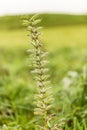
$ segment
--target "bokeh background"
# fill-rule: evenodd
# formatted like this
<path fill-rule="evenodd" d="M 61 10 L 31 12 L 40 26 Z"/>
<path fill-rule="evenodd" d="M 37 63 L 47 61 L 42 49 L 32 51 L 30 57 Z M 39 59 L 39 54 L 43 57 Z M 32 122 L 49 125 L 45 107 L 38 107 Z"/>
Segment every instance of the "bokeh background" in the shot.
<path fill-rule="evenodd" d="M 79 76 L 83 76 L 83 69 L 85 65 L 86 67 L 87 61 L 87 0 L 60 0 L 62 1 L 54 0 L 43 0 L 45 1 L 37 0 L 14 0 L 16 1 L 8 0 L 0 1 L 0 60 L 0 125 L 6 124 L 8 126 L 18 129 L 14 126 L 20 125 L 23 130 L 31 129 L 34 130 L 34 124 L 32 125 L 31 119 L 33 119 L 33 111 L 34 105 L 32 104 L 33 100 L 33 96 L 35 92 L 35 84 L 33 80 L 32 76 L 30 72 L 31 68 L 27 65 L 31 63 L 29 61 L 27 51 L 30 47 L 29 39 L 27 36 L 28 32 L 27 32 L 25 27 L 23 27 L 22 22 L 24 16 L 30 16 L 34 13 L 39 13 L 39 16 L 42 20 L 39 26 L 43 26 L 41 40 L 44 45 L 44 47 L 49 53 L 48 59 L 50 61 L 48 65 L 50 72 L 53 91 L 55 99 L 54 105 L 55 107 L 54 111 L 58 114 L 58 121 L 61 117 L 66 119 L 68 126 L 73 127 L 71 124 L 74 116 L 78 118 L 78 122 L 82 123 L 83 117 L 86 116 L 82 113 L 82 105 L 85 112 L 86 108 L 86 101 L 83 102 L 81 98 L 83 90 L 81 86 L 83 81 Z"/>

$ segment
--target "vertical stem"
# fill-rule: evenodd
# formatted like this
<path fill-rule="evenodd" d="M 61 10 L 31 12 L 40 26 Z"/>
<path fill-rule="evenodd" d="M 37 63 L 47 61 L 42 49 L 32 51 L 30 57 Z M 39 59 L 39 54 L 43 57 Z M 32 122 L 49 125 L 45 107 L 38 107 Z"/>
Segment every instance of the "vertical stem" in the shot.
<path fill-rule="evenodd" d="M 41 117 L 44 121 L 44 123 L 42 127 L 43 128 L 45 129 L 43 130 L 51 130 L 51 128 L 49 128 L 49 125 L 47 121 L 48 117 L 49 117 L 48 112 L 51 108 L 51 104 L 53 100 L 52 95 L 53 94 L 49 93 L 51 87 L 48 87 L 47 85 L 48 81 L 48 77 L 47 72 L 46 74 L 47 68 L 45 67 L 46 61 L 43 57 L 45 57 L 45 52 L 42 51 L 42 45 L 39 39 L 40 32 L 38 31 L 40 27 L 35 26 L 41 21 L 38 19 L 36 19 L 36 16 L 34 16 L 29 19 L 30 20 L 25 21 L 27 24 L 29 32 L 30 30 L 31 42 L 32 46 L 33 44 L 34 50 L 32 53 L 33 56 L 35 56 L 31 58 L 34 58 L 33 63 L 34 61 L 33 67 L 34 65 L 34 70 L 36 77 L 38 86 L 37 84 L 37 86 L 39 90 L 39 91 L 36 96 L 37 96 L 36 105 L 37 107 L 35 109 L 35 114 L 39 116 L 41 116 Z"/>

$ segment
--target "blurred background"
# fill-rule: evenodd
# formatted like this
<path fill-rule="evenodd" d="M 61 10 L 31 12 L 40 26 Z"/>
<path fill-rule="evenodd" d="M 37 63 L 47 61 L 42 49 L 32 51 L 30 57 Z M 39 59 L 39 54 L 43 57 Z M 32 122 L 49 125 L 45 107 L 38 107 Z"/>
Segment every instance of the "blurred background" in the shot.
<path fill-rule="evenodd" d="M 68 108 L 68 114 L 71 109 L 71 103 L 77 98 L 76 93 L 72 94 L 71 91 L 73 92 L 80 91 L 77 86 L 78 75 L 76 80 L 74 82 L 74 87 L 70 88 L 69 93 L 67 93 L 72 95 L 70 99 L 64 98 L 59 95 L 59 92 L 62 88 L 67 88 L 71 83 L 68 78 L 64 78 L 69 74 L 67 73 L 71 74 L 71 78 L 75 74 L 81 75 L 83 68 L 83 66 L 87 64 L 87 0 L 44 0 L 45 1 L 37 0 L 14 0 L 16 1 L 8 0 L 0 1 L 0 123 L 1 125 L 5 123 L 12 125 L 15 124 L 21 124 L 24 129 L 26 124 L 33 116 L 33 107 L 34 107 L 32 103 L 33 99 L 33 95 L 35 92 L 35 85 L 33 81 L 32 75 L 30 73 L 31 68 L 27 67 L 30 62 L 28 58 L 27 49 L 31 48 L 30 47 L 29 40 L 27 36 L 28 32 L 27 32 L 25 27 L 23 27 L 22 22 L 22 18 L 26 15 L 31 16 L 32 14 L 39 13 L 39 16 L 42 20 L 39 26 L 43 26 L 41 39 L 46 49 L 49 53 L 49 58 L 48 56 L 50 62 L 48 66 L 50 69 L 51 81 L 52 81 L 55 100 L 55 111 L 61 113 L 63 108 L 66 114 Z M 70 105 L 67 109 L 67 104 Z M 32 129 L 34 127 L 31 125 Z M 64 84 L 67 86 L 64 87 Z M 62 84 L 62 80 L 64 83 Z"/>

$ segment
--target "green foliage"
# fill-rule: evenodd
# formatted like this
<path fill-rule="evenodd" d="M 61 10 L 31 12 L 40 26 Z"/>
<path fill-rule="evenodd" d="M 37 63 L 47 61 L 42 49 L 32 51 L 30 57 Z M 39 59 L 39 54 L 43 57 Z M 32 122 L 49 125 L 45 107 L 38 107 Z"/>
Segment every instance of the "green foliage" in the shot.
<path fill-rule="evenodd" d="M 0 17 L 0 29 L 10 30 L 14 29 L 18 29 L 22 28 L 21 23 L 20 16 L 2 16 L 4 17 Z"/>
<path fill-rule="evenodd" d="M 23 130 L 19 127 L 21 126 L 13 126 L 15 127 L 11 126 L 12 127 L 8 126 L 7 126 L 4 124 L 1 129 L 2 130 Z"/>
<path fill-rule="evenodd" d="M 52 125 L 58 122 L 58 124 L 63 126 L 63 130 L 86 130 L 87 128 L 87 101 L 86 94 L 87 96 L 86 83 L 86 77 L 87 71 L 86 73 L 87 57 L 87 45 L 86 43 L 87 39 L 86 34 L 87 26 L 85 25 L 79 25 L 75 26 L 69 26 L 64 27 L 64 26 L 52 28 L 49 28 L 43 29 L 44 34 L 46 34 L 43 38 L 43 42 L 45 43 L 47 50 L 49 50 L 50 54 L 49 55 L 50 62 L 48 66 L 49 68 L 49 73 L 51 74 L 50 78 L 53 84 L 52 85 L 53 94 L 55 99 L 53 106 L 55 106 L 55 107 L 52 111 L 52 113 L 56 113 L 58 115 L 54 119 L 52 123 Z M 38 120 L 34 119 L 33 110 L 35 107 L 34 103 L 33 105 L 34 100 L 33 98 L 37 90 L 36 91 L 35 85 L 33 81 L 32 76 L 28 71 L 31 71 L 31 67 L 27 66 L 29 62 L 31 61 L 26 59 L 28 56 L 27 52 L 25 52 L 28 46 L 26 46 L 27 42 L 26 34 L 23 30 L 3 31 L 1 29 L 0 36 L 0 91 L 0 130 L 2 130 L 2 128 L 6 126 L 7 127 L 3 129 L 15 130 L 18 129 L 18 130 L 22 129 L 23 130 L 39 130 L 39 128 L 35 129 L 35 124 L 36 124 Z M 69 81 L 65 83 L 64 85 L 64 81 Z M 76 77 L 72 77 L 75 76 L 76 74 Z"/>
<path fill-rule="evenodd" d="M 26 61 L 27 53 L 25 53 L 25 49 L 21 48 L 22 49 L 13 48 L 15 49 L 9 49 L 3 48 L 5 49 L 0 49 L 0 127 L 4 124 L 9 127 L 21 126 L 21 130 L 35 130 L 36 119 L 35 121 L 34 119 L 33 110 L 35 106 L 36 105 L 32 104 L 34 102 L 33 98 L 35 93 L 36 93 L 35 85 L 33 82 L 32 75 L 27 72 L 31 70 L 31 69 L 32 68 L 28 67 Z M 55 100 L 54 104 L 55 108 L 52 112 L 57 114 L 56 120 L 55 118 L 53 122 L 60 122 L 57 124 L 61 124 L 61 122 L 65 122 L 65 127 L 70 130 L 74 129 L 74 119 L 76 116 L 77 128 L 80 129 L 84 130 L 87 126 L 87 112 L 86 110 L 87 106 L 85 101 L 83 106 L 81 103 L 85 100 L 82 98 L 84 80 L 83 79 L 83 67 L 85 63 L 86 65 L 87 52 L 84 48 L 78 50 L 74 48 L 62 48 L 55 51 L 55 50 L 49 54 L 50 64 L 49 63 L 49 68 L 51 75 L 50 79 L 53 83 L 53 92 L 55 99 Z M 74 80 L 73 77 L 68 76 L 72 82 L 72 83 L 68 88 L 63 85 L 65 84 L 62 84 L 62 80 L 67 76 L 70 71 L 77 72 L 77 76 Z M 58 61 L 55 60 L 58 59 Z M 10 124 L 13 123 L 13 125 Z M 74 64 L 73 66 L 71 65 Z M 60 71 L 57 70 L 59 69 Z"/>
<path fill-rule="evenodd" d="M 65 25 L 63 26 L 68 25 L 72 25 L 83 24 L 87 24 L 87 15 L 75 15 L 61 14 L 40 14 L 40 17 L 43 19 L 39 25 L 43 25 L 45 27 L 60 26 Z M 0 29 L 8 29 L 6 30 L 19 29 L 24 27 L 21 25 L 22 21 L 21 22 L 20 18 L 23 19 L 22 16 L 2 16 L 4 17 L 0 17 Z M 27 15 L 24 16 L 27 18 Z"/>

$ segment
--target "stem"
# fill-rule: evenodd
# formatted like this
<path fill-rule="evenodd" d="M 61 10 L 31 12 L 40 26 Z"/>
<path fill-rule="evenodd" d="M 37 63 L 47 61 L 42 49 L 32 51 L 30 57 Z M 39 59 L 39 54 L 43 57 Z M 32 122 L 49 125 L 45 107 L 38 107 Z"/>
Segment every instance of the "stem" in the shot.
<path fill-rule="evenodd" d="M 34 51 L 32 53 L 32 58 L 34 69 L 33 73 L 35 73 L 35 77 L 37 81 L 38 93 L 36 95 L 36 99 L 35 97 L 36 103 L 36 108 L 34 110 L 34 114 L 40 116 L 44 121 L 44 123 L 42 127 L 41 128 L 45 130 L 51 130 L 50 125 L 50 123 L 48 123 L 49 119 L 49 116 L 52 116 L 47 114 L 49 113 L 49 109 L 50 110 L 52 105 L 51 104 L 53 100 L 52 93 L 50 91 L 51 87 L 48 87 L 47 82 L 48 84 L 48 79 L 47 70 L 48 70 L 45 66 L 45 65 L 47 62 L 45 58 L 46 53 L 42 50 L 42 45 L 39 39 L 40 32 L 39 31 L 40 27 L 37 27 L 37 25 L 40 21 L 41 20 L 37 19 L 36 20 L 37 16 L 35 16 L 31 17 L 28 21 L 27 19 L 25 22 L 26 23 L 28 27 L 28 31 L 30 32 L 31 42 L 32 46 L 33 44 Z"/>

